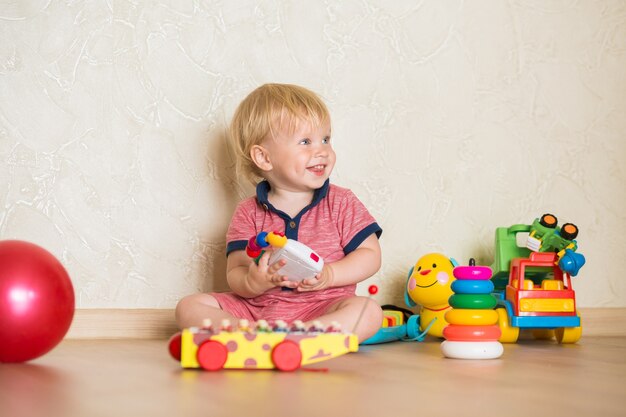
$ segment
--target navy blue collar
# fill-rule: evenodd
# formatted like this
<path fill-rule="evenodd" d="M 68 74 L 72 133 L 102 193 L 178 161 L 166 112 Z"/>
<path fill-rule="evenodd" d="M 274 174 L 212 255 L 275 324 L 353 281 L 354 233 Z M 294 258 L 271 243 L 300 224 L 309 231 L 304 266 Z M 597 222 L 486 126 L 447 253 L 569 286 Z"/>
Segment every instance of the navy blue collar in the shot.
<path fill-rule="evenodd" d="M 268 181 L 264 180 L 257 184 L 256 191 L 256 196 L 258 203 L 267 210 L 270 210 L 278 214 L 282 217 L 287 219 L 291 218 L 287 214 L 275 208 L 268 200 L 268 194 L 271 188 L 271 187 Z M 310 209 L 315 206 L 327 195 L 330 184 L 329 179 L 327 179 L 321 188 L 315 190 L 313 197 L 312 202 L 301 211 L 295 218 L 299 218 Z"/>

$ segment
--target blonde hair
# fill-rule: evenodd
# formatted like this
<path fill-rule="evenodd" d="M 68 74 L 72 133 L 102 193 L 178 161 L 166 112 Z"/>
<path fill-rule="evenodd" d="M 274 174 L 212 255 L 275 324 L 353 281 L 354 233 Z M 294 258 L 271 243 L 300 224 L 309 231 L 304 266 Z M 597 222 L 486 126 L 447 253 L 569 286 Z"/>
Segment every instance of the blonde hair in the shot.
<path fill-rule="evenodd" d="M 262 173 L 255 164 L 251 157 L 251 150 L 253 146 L 258 145 L 267 138 L 274 138 L 276 131 L 294 132 L 303 121 L 315 126 L 319 126 L 331 119 L 327 108 L 323 101 L 313 92 L 300 86 L 288 84 L 266 84 L 259 87 L 252 92 L 241 102 L 236 110 L 231 123 L 229 132 L 230 142 L 236 158 L 236 172 L 238 177 L 247 179 L 254 184 L 264 177 Z"/>

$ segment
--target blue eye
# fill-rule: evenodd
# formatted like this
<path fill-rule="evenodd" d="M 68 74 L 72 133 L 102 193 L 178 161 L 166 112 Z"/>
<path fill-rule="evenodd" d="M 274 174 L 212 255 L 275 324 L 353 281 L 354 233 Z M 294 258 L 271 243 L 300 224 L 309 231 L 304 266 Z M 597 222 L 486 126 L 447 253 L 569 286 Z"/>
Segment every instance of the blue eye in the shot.
<path fill-rule="evenodd" d="M 322 141 L 323 144 L 329 144 L 330 142 L 330 137 L 325 137 Z"/>
<path fill-rule="evenodd" d="M 300 140 L 300 144 L 307 145 L 311 143 L 311 140 L 307 138 Z"/>

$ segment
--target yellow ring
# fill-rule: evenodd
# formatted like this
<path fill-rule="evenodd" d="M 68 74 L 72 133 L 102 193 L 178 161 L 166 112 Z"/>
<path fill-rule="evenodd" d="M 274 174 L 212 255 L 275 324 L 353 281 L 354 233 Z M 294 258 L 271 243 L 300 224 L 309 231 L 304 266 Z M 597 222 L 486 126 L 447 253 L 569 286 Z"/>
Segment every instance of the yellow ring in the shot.
<path fill-rule="evenodd" d="M 445 319 L 449 324 L 462 325 L 492 325 L 498 323 L 498 314 L 495 310 L 481 309 L 452 309 L 445 313 Z"/>

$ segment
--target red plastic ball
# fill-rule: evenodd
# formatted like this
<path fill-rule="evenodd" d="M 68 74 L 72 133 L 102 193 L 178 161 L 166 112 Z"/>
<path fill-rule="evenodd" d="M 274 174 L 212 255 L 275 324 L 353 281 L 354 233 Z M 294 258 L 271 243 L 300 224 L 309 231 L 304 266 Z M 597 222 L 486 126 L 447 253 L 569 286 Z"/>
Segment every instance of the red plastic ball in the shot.
<path fill-rule="evenodd" d="M 377 294 L 378 290 L 378 287 L 375 285 L 370 285 L 368 289 L 368 291 L 370 295 L 374 295 Z"/>
<path fill-rule="evenodd" d="M 34 244 L 22 241 L 6 240 L 0 242 L 0 362 L 24 362 L 38 357 L 48 352 L 60 342 L 68 331 L 74 315 L 75 303 L 74 291 L 68 274 L 59 261 L 46 250 Z"/>

